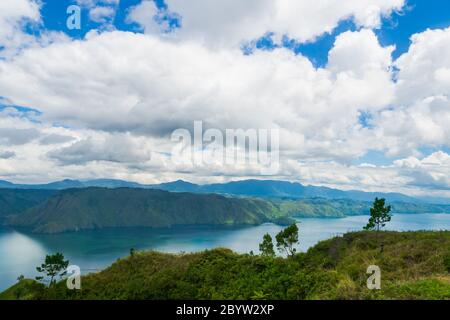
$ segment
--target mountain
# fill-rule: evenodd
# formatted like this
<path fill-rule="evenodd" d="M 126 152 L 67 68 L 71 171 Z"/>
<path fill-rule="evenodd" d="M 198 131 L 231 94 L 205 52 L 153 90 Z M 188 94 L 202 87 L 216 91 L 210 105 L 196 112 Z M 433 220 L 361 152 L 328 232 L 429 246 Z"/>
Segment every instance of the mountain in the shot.
<path fill-rule="evenodd" d="M 102 179 L 82 181 L 68 179 L 47 184 L 38 184 L 34 185 L 20 184 L 15 184 L 5 181 L 0 181 L 0 188 L 31 189 L 62 190 L 72 188 L 102 187 L 105 188 L 132 188 L 157 189 L 175 192 L 208 193 L 213 193 L 247 197 L 274 198 L 283 198 L 300 199 L 313 198 L 336 199 L 347 199 L 363 201 L 373 201 L 374 197 L 385 198 L 388 202 L 427 203 L 450 204 L 450 199 L 441 199 L 427 198 L 424 200 L 412 197 L 399 193 L 366 192 L 354 190 L 350 191 L 344 191 L 327 187 L 315 186 L 306 186 L 299 183 L 293 182 L 269 180 L 250 180 L 234 181 L 226 183 L 198 185 L 180 180 L 167 183 L 146 185 L 128 181 L 109 179 Z"/>
<path fill-rule="evenodd" d="M 0 180 L 0 188 L 17 188 L 15 187 L 16 185 L 10 182 L 2 180 Z"/>
<path fill-rule="evenodd" d="M 20 214 L 25 210 L 35 206 L 46 201 L 50 197 L 58 191 L 52 190 L 29 190 L 7 189 L 0 189 L 0 221 L 8 216 Z"/>
<path fill-rule="evenodd" d="M 278 201 L 272 200 L 275 206 L 277 206 L 281 216 L 304 218 L 340 218 L 348 216 L 364 215 L 368 215 L 372 206 L 372 201 L 364 201 L 344 199 L 337 199 L 333 200 L 320 198 L 314 198 L 312 199 L 286 200 Z M 445 213 L 450 214 L 450 205 L 429 204 L 417 203 L 394 202 L 390 202 L 393 214 L 412 214 L 435 213 Z"/>
<path fill-rule="evenodd" d="M 419 199 L 398 193 L 366 192 L 356 190 L 346 191 L 326 187 L 312 186 L 305 186 L 299 183 L 283 181 L 267 180 L 243 180 L 219 184 L 196 185 L 182 181 L 149 186 L 148 187 L 161 189 L 170 191 L 179 192 L 214 193 L 248 197 L 305 199 L 315 198 L 332 199 L 347 199 L 361 201 L 373 201 L 376 197 L 383 198 L 390 202 L 424 203 Z"/>
<path fill-rule="evenodd" d="M 114 227 L 169 227 L 175 225 L 252 225 L 272 221 L 276 216 L 276 207 L 269 202 L 255 199 L 230 198 L 213 194 L 172 193 L 160 190 L 122 188 L 112 189 L 91 187 L 83 189 L 69 189 L 58 192 L 46 201 L 34 207 L 27 210 L 22 214 L 9 219 L 8 225 L 31 228 L 32 232 L 45 233 L 53 233 L 86 229 Z"/>
<path fill-rule="evenodd" d="M 230 225 L 260 224 L 266 222 L 272 222 L 284 225 L 292 223 L 294 217 L 304 218 L 319 217 L 336 218 L 357 215 L 367 215 L 372 205 L 371 201 L 317 198 L 307 199 L 271 199 L 228 197 L 216 194 L 207 194 L 176 192 L 171 192 L 155 189 L 129 188 L 106 188 L 90 187 L 60 190 L 0 189 L 0 217 L 7 225 L 30 228 L 33 232 L 50 233 L 109 227 L 167 227 L 175 225 L 199 225 L 204 224 L 215 225 L 219 224 Z M 394 213 L 450 213 L 450 205 L 395 202 L 390 202 Z"/>
<path fill-rule="evenodd" d="M 144 187 L 148 188 L 164 190 L 174 192 L 181 192 L 202 193 L 209 193 L 206 191 L 207 192 L 202 191 L 202 186 L 181 180 L 171 182 L 151 185 L 144 185 Z M 217 193 L 215 192 L 210 192 L 213 193 Z"/>
<path fill-rule="evenodd" d="M 14 184 L 7 181 L 0 181 L 0 188 L 21 189 L 48 190 L 60 190 L 76 188 L 96 187 L 115 188 L 123 187 L 136 188 L 146 188 L 146 186 L 138 183 L 112 179 L 100 179 L 84 181 L 65 179 L 66 180 L 58 181 L 46 184 Z"/>

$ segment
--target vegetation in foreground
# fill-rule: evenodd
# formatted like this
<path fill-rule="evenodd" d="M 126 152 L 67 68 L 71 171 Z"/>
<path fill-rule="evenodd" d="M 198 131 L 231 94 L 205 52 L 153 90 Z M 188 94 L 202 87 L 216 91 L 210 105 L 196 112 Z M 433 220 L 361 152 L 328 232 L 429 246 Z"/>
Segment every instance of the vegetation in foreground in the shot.
<path fill-rule="evenodd" d="M 48 287 L 35 281 L 24 279 L 0 295 L 0 299 L 268 299 L 450 299 L 450 232 L 373 232 L 363 231 L 349 234 L 321 242 L 304 253 L 296 253 L 288 258 L 276 257 L 268 255 L 237 254 L 227 249 L 220 249 L 190 254 L 166 254 L 155 252 L 133 252 L 130 256 L 116 261 L 113 265 L 101 272 L 82 277 L 81 290 L 67 290 L 65 280 Z M 368 265 L 378 265 L 381 269 L 381 290 L 368 290 L 366 284 L 368 276 L 366 272 Z M 383 243 L 384 251 L 379 250 L 379 242 Z"/>

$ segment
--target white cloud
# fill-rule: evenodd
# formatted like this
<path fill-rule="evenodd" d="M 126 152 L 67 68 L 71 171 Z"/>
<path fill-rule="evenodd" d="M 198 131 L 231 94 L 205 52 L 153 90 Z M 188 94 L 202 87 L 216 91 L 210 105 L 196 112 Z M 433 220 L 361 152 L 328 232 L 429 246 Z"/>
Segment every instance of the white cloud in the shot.
<path fill-rule="evenodd" d="M 414 152 L 419 155 L 418 149 L 423 146 L 438 148 L 445 146 L 450 147 L 450 86 L 448 71 L 450 67 L 450 28 L 441 30 L 429 30 L 411 37 L 413 42 L 408 52 L 402 55 L 395 63 L 398 69 L 397 80 L 395 87 L 395 98 L 392 104 L 393 107 L 384 111 L 376 118 L 375 123 L 378 129 L 378 135 L 384 139 L 389 154 L 393 156 L 407 156 Z"/>
<path fill-rule="evenodd" d="M 112 27 L 111 23 L 115 16 L 120 0 L 76 0 L 77 4 L 89 10 L 89 16 L 90 20 L 100 24 L 105 24 L 109 27 Z"/>
<path fill-rule="evenodd" d="M 361 139 L 368 133 L 357 124 L 360 108 L 377 110 L 389 105 L 393 98 L 389 71 L 385 67 L 387 61 L 373 63 L 372 67 L 363 69 L 358 64 L 352 68 L 338 68 L 339 62 L 333 62 L 343 49 L 336 47 L 331 60 L 333 68 L 316 70 L 308 60 L 285 49 L 245 56 L 238 50 L 224 50 L 217 52 L 195 43 L 175 43 L 151 36 L 116 31 L 99 34 L 91 34 L 88 40 L 52 46 L 44 49 L 30 50 L 12 62 L 0 63 L 0 89 L 17 104 L 33 106 L 43 112 L 43 119 L 96 130 L 131 132 L 153 136 L 167 135 L 177 128 L 192 126 L 194 120 L 202 120 L 209 126 L 217 128 L 263 128 L 279 125 L 287 143 L 282 147 L 294 153 L 313 158 L 317 157 L 349 159 L 363 154 L 367 147 Z M 353 41 L 344 50 L 368 45 L 370 54 L 375 47 L 382 52 L 390 52 L 390 48 L 382 49 L 371 31 L 362 30 L 361 34 L 370 36 L 366 42 Z M 339 41 L 355 37 L 355 32 L 341 35 Z M 369 61 L 378 61 L 380 57 L 376 54 Z M 33 69 L 32 65 L 41 65 L 39 70 Z M 78 61 L 74 66 L 66 61 Z"/>
<path fill-rule="evenodd" d="M 84 164 L 93 161 L 103 161 L 123 163 L 143 163 L 151 160 L 151 153 L 144 148 L 146 142 L 142 141 L 138 142 L 138 139 L 123 134 L 104 135 L 96 134 L 95 138 L 91 137 L 78 141 L 68 146 L 53 150 L 48 154 L 50 158 L 55 159 L 65 165 L 76 164 Z"/>
<path fill-rule="evenodd" d="M 380 71 L 384 70 L 388 70 L 392 63 L 392 52 L 396 49 L 392 46 L 386 47 L 380 47 L 377 37 L 372 30 L 364 29 L 358 32 L 346 32 L 341 34 L 337 37 L 334 45 L 329 54 L 328 68 L 336 72 L 345 72 L 347 71 L 356 72 L 360 74 L 372 70 Z"/>
<path fill-rule="evenodd" d="M 99 135 L 114 135 L 118 132 L 145 137 L 153 143 L 144 149 L 166 154 L 171 148 L 167 136 L 176 128 L 191 128 L 194 120 L 203 120 L 206 126 L 222 129 L 231 128 L 267 128 L 276 125 L 281 127 L 282 170 L 279 176 L 286 178 L 301 177 L 310 182 L 325 182 L 317 173 L 307 180 L 302 171 L 289 169 L 295 159 L 314 161 L 335 161 L 346 163 L 364 154 L 370 146 L 371 132 L 358 124 L 359 108 L 377 110 L 388 105 L 393 99 L 389 72 L 386 67 L 386 60 L 391 48 L 382 48 L 371 31 L 363 30 L 359 32 L 342 34 L 336 47 L 332 54 L 329 69 L 315 69 L 309 60 L 284 49 L 271 52 L 258 52 L 251 56 L 245 56 L 237 49 L 216 51 L 195 43 L 187 42 L 177 43 L 154 36 L 120 32 L 91 33 L 87 40 L 49 46 L 44 49 L 29 50 L 11 62 L 0 63 L 0 89 L 16 104 L 33 106 L 43 112 L 40 121 L 63 123 L 77 129 L 91 132 L 87 137 L 62 148 L 49 150 L 43 157 L 50 156 L 69 167 L 92 166 L 121 166 L 123 172 L 135 172 L 133 177 L 139 179 L 163 179 L 145 170 L 152 165 L 168 179 L 184 178 L 198 180 L 212 179 L 211 174 L 230 178 L 256 175 L 260 172 L 257 166 L 223 166 L 212 165 L 199 168 L 173 166 L 164 156 L 156 156 L 142 168 L 124 156 L 130 149 L 113 139 L 99 138 Z M 353 68 L 340 63 L 338 57 L 353 48 L 368 56 Z M 371 67 L 366 70 L 360 65 L 369 63 Z M 33 69 L 32 65 L 40 65 L 39 71 Z M 368 46 L 369 50 L 360 49 L 362 45 Z M 366 41 L 359 41 L 359 37 L 367 37 Z M 77 60 L 76 65 L 66 63 Z M 103 169 L 96 173 L 101 176 Z"/>
<path fill-rule="evenodd" d="M 408 105 L 431 96 L 438 96 L 443 95 L 450 96 L 450 35 L 450 28 L 444 29 L 429 30 L 412 36 L 412 43 L 407 53 L 403 54 L 396 62 L 396 66 L 399 68 L 398 79 L 398 104 Z"/>
<path fill-rule="evenodd" d="M 26 23 L 32 23 L 36 24 L 40 23 L 39 2 L 32 0 L 26 0 L 6 1 L 0 1 L 0 57 L 5 56 L 9 56 L 14 53 L 26 43 L 35 39 L 23 31 L 23 28 Z"/>
<path fill-rule="evenodd" d="M 400 173 L 405 176 L 410 178 L 409 184 L 424 188 L 447 190 L 450 190 L 450 155 L 444 152 L 440 151 L 432 154 L 422 159 L 419 159 L 415 157 L 410 157 L 406 159 L 398 160 L 393 163 L 400 168 Z"/>
<path fill-rule="evenodd" d="M 319 6 L 311 6 L 312 1 L 224 1 L 211 4 L 198 0 L 190 2 L 168 1 L 170 9 L 183 15 L 183 28 L 173 36 L 162 35 L 153 18 L 157 12 L 152 2 L 145 1 L 130 11 L 129 19 L 137 22 L 146 29 L 146 35 L 118 31 L 90 32 L 84 40 L 58 41 L 44 47 L 31 47 L 12 59 L 0 61 L 0 92 L 13 104 L 32 107 L 44 113 L 31 119 L 9 108 L 0 113 L 0 150 L 14 151 L 14 156 L 0 158 L 0 178 L 17 181 L 40 182 L 69 177 L 84 178 L 111 177 L 149 183 L 182 178 L 199 182 L 207 182 L 259 176 L 259 166 L 226 166 L 215 164 L 198 167 L 174 165 L 167 156 L 172 146 L 167 136 L 176 128 L 192 128 L 193 120 L 202 120 L 208 128 L 269 128 L 276 125 L 280 127 L 281 170 L 277 178 L 342 188 L 421 193 L 427 190 L 448 195 L 448 153 L 438 152 L 426 158 L 420 153 L 422 145 L 438 150 L 450 144 L 449 82 L 450 78 L 450 30 L 433 30 L 414 36 L 412 48 L 396 61 L 392 61 L 393 47 L 382 47 L 371 28 L 377 27 L 380 17 L 402 7 L 404 1 L 325 1 L 326 10 Z M 237 45 L 241 40 L 252 39 L 272 30 L 305 41 L 333 29 L 339 20 L 352 17 L 363 27 L 360 31 L 340 33 L 330 53 L 327 67 L 316 69 L 307 58 L 285 49 L 277 49 L 272 52 L 260 51 L 245 57 Z M 390 166 L 358 165 L 353 164 L 369 150 L 377 150 L 402 159 Z M 362 125 L 358 120 L 361 110 L 372 116 L 370 128 Z M 84 0 L 83 5 L 93 10 L 108 3 Z M 393 64 L 399 69 L 394 82 Z M 66 126 L 53 128 L 54 123 Z M 206 5 L 199 13 L 199 5 Z"/>
<path fill-rule="evenodd" d="M 89 8 L 91 8 L 95 7 L 99 5 L 118 5 L 120 1 L 121 0 L 76 0 L 76 3 L 81 6 Z"/>
<path fill-rule="evenodd" d="M 156 33 L 160 31 L 159 27 L 155 21 L 154 18 L 157 13 L 157 9 L 154 1 L 141 1 L 139 4 L 131 8 L 127 17 L 127 23 L 136 23 L 147 33 Z"/>
<path fill-rule="evenodd" d="M 109 21 L 115 14 L 115 10 L 111 7 L 110 7 L 99 6 L 94 8 L 89 11 L 89 16 L 92 21 L 99 23 L 105 23 Z"/>
<path fill-rule="evenodd" d="M 234 0 L 220 1 L 198 0 L 167 0 L 169 10 L 182 16 L 182 28 L 176 32 L 180 39 L 193 39 L 215 47 L 228 46 L 236 47 L 243 41 L 248 41 L 260 37 L 268 31 L 274 32 L 280 35 L 286 34 L 302 42 L 309 41 L 326 32 L 331 32 L 341 20 L 352 18 L 358 26 L 369 28 L 379 28 L 381 16 L 388 16 L 395 10 L 399 10 L 404 6 L 405 0 L 348 0 L 344 1 L 334 0 L 319 1 L 307 0 Z M 135 21 L 146 27 L 147 31 L 153 32 L 155 28 L 148 27 L 152 23 L 151 6 L 147 0 L 143 0 L 143 5 L 137 7 L 134 11 Z"/>
<path fill-rule="evenodd" d="M 6 150 L 7 151 L 0 151 L 0 159 L 9 159 L 14 157 L 15 156 L 15 152 Z"/>

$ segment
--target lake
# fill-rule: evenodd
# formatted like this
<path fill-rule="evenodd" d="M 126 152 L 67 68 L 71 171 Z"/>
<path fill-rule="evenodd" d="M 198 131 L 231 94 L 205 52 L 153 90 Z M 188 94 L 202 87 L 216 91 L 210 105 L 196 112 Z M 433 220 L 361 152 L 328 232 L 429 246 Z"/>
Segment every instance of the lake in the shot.
<path fill-rule="evenodd" d="M 52 235 L 40 235 L 26 233 L 9 228 L 0 228 L 0 291 L 15 283 L 18 276 L 22 274 L 28 277 L 35 277 L 35 267 L 41 264 L 46 254 L 58 252 L 62 252 L 71 263 L 80 266 L 83 273 L 95 272 L 109 265 L 118 258 L 129 254 L 130 247 L 139 250 L 152 249 L 165 252 L 190 252 L 219 247 L 226 247 L 242 253 L 253 251 L 258 253 L 258 245 L 261 241 L 264 234 L 268 233 L 273 236 L 283 228 L 273 224 L 265 224 L 258 226 L 233 227 L 199 226 L 190 226 L 161 229 L 134 228 L 122 229 L 109 229 L 85 231 Z M 299 219 L 300 239 L 299 249 L 304 251 L 318 242 L 346 232 L 361 230 L 368 220 L 368 216 L 355 216 L 339 219 L 323 219 L 319 218 Z M 387 229 L 399 231 L 418 230 L 450 230 L 450 214 L 432 214 L 402 215 L 398 214 L 394 216 Z"/>

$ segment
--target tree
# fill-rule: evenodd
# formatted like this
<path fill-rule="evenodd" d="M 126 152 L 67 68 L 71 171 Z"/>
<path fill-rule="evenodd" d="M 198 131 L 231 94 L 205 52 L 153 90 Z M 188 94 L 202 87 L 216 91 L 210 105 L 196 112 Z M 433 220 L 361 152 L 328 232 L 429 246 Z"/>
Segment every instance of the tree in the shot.
<path fill-rule="evenodd" d="M 265 256 L 270 257 L 274 257 L 275 255 L 274 246 L 272 238 L 269 234 L 265 234 L 263 238 L 263 242 L 259 244 L 259 249 L 262 255 Z"/>
<path fill-rule="evenodd" d="M 370 210 L 370 216 L 368 224 L 363 228 L 366 230 L 373 230 L 380 231 L 381 228 L 385 226 L 387 222 L 391 221 L 392 215 L 390 214 L 391 206 L 385 206 L 385 199 L 380 199 L 376 198 L 373 204 L 373 206 Z"/>
<path fill-rule="evenodd" d="M 298 244 L 298 228 L 296 224 L 295 223 L 281 231 L 276 235 L 277 247 L 280 252 L 284 252 L 289 256 L 294 256 L 296 252 L 294 245 Z"/>
<path fill-rule="evenodd" d="M 51 286 L 55 283 L 55 279 L 58 275 L 62 278 L 67 273 L 66 270 L 69 264 L 69 260 L 64 260 L 64 255 L 61 253 L 57 253 L 55 254 L 46 256 L 45 261 L 41 266 L 36 268 L 37 271 L 44 274 L 44 276 L 40 276 L 36 277 L 36 280 L 43 281 L 45 276 L 50 278 L 49 286 Z"/>

